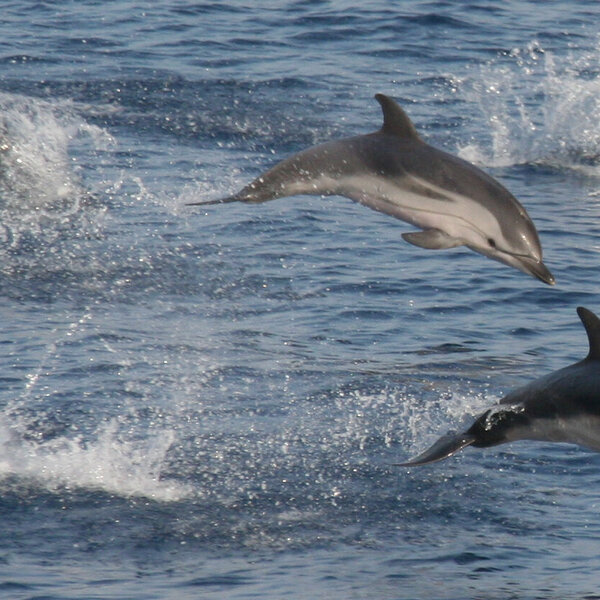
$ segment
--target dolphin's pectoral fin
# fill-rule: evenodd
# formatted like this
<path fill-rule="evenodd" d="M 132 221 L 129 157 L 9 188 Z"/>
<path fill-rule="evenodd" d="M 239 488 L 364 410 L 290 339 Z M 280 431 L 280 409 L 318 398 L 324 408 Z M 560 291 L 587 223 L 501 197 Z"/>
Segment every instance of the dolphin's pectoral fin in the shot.
<path fill-rule="evenodd" d="M 406 241 L 416 246 L 428 249 L 446 249 L 464 245 L 464 242 L 445 233 L 438 229 L 428 229 L 423 231 L 411 232 L 402 234 L 402 238 Z"/>
<path fill-rule="evenodd" d="M 429 464 L 435 462 L 440 461 L 451 456 L 465 447 L 471 445 L 476 441 L 476 437 L 467 433 L 462 433 L 450 432 L 437 441 L 428 449 L 413 459 L 403 463 L 394 463 L 394 466 L 417 466 Z"/>

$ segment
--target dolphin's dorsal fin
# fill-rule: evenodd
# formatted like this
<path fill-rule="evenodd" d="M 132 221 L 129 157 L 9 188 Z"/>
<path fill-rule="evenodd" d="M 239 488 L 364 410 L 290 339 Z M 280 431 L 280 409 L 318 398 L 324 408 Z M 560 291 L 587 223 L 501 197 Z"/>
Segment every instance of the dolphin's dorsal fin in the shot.
<path fill-rule="evenodd" d="M 578 307 L 577 312 L 586 330 L 589 342 L 589 351 L 587 359 L 592 360 L 600 360 L 600 319 L 591 311 L 583 307 Z"/>
<path fill-rule="evenodd" d="M 384 122 L 380 132 L 390 135 L 393 135 L 402 138 L 419 140 L 420 138 L 413 124 L 402 108 L 391 98 L 382 94 L 376 94 L 375 97 L 382 107 Z"/>

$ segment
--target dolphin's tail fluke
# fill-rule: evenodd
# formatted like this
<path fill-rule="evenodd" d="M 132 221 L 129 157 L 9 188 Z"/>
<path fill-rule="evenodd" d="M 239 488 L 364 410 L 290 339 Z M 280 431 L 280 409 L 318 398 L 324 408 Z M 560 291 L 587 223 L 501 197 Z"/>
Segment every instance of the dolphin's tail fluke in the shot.
<path fill-rule="evenodd" d="M 268 186 L 262 185 L 262 179 L 260 178 L 245 187 L 236 194 L 223 198 L 212 200 L 187 203 L 187 205 L 197 206 L 198 205 L 212 205 L 237 202 L 250 203 L 261 203 L 287 195 L 280 193 L 281 187 L 277 192 L 273 192 Z"/>
<path fill-rule="evenodd" d="M 186 203 L 186 205 L 191 206 L 200 206 L 213 205 L 225 203 L 229 203 L 241 201 L 245 200 L 238 194 L 230 196 L 213 200 L 196 202 Z"/>
<path fill-rule="evenodd" d="M 450 432 L 438 440 L 428 449 L 413 459 L 403 463 L 394 463 L 395 466 L 420 466 L 443 460 L 451 456 L 467 446 L 472 444 L 477 440 L 474 435 L 467 433 L 462 433 Z"/>

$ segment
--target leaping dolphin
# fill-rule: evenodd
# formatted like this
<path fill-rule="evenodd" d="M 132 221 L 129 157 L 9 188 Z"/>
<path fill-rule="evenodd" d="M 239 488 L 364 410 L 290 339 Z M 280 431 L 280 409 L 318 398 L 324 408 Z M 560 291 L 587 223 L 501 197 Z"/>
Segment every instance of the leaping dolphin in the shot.
<path fill-rule="evenodd" d="M 577 312 L 586 330 L 589 342 L 589 353 L 585 359 L 537 379 L 505 396 L 498 404 L 482 413 L 467 430 L 461 433 L 451 432 L 442 437 L 427 450 L 410 461 L 398 464 L 398 466 L 411 466 L 424 465 L 448 458 L 466 446 L 487 447 L 519 440 L 533 440 L 574 443 L 600 452 L 600 319 L 586 308 L 578 307 Z"/>
<path fill-rule="evenodd" d="M 383 125 L 380 130 L 370 134 L 329 142 L 306 149 L 282 161 L 261 175 L 234 195 L 217 200 L 189 203 L 193 205 L 207 205 L 234 202 L 258 203 L 293 195 L 341 195 L 418 227 L 420 231 L 405 233 L 401 236 L 411 244 L 430 249 L 444 249 L 464 245 L 477 252 L 527 273 L 550 285 L 556 281 L 542 261 L 542 250 L 535 226 L 524 208 L 510 192 L 496 180 L 468 162 L 431 146 L 423 141 L 403 109 L 392 99 L 377 93 L 376 98 L 383 110 Z"/>

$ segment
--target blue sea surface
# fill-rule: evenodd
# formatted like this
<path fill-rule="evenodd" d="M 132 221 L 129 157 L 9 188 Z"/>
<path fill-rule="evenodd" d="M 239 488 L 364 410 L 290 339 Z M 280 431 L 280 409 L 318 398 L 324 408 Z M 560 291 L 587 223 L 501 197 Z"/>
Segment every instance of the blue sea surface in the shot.
<path fill-rule="evenodd" d="M 1 5 L 0 40 L 0 597 L 17 600 L 182 600 L 202 598 L 458 599 L 584 599 L 600 598 L 600 455 L 568 444 L 521 442 L 484 450 L 471 448 L 444 462 L 417 470 L 394 467 L 516 387 L 585 356 L 588 341 L 574 309 L 580 304 L 600 313 L 600 4 L 594 1 L 397 1 L 266 0 L 261 2 L 90 0 L 57 2 L 9 0 Z M 339 197 L 301 196 L 258 205 L 185 206 L 235 192 L 278 160 L 318 142 L 376 131 L 382 123 L 375 93 L 389 94 L 402 104 L 425 140 L 480 166 L 509 188 L 536 222 L 555 288 L 464 248 L 435 252 L 410 246 L 399 236 L 411 226 Z"/>

